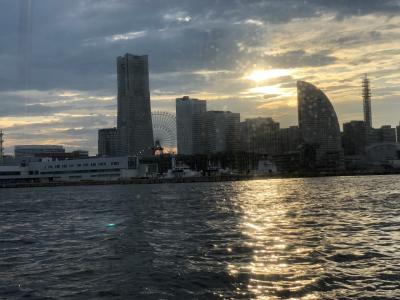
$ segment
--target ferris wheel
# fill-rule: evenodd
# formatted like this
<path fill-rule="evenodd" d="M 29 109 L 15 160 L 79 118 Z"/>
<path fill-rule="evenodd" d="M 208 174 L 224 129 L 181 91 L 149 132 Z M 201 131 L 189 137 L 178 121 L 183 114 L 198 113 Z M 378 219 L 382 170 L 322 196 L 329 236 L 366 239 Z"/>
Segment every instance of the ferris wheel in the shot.
<path fill-rule="evenodd" d="M 154 139 L 154 144 L 160 146 L 164 148 L 165 152 L 176 152 L 177 144 L 176 118 L 174 114 L 168 112 L 162 111 L 153 111 L 152 114 L 153 133 Z"/>

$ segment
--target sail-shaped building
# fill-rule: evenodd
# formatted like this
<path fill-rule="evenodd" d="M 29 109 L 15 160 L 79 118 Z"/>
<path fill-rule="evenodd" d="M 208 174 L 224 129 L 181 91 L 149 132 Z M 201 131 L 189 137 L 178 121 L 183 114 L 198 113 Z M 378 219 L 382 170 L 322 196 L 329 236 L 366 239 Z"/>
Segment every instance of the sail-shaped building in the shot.
<path fill-rule="evenodd" d="M 314 167 L 333 170 L 338 169 L 344 169 L 343 151 L 341 143 L 341 134 L 338 119 L 335 111 L 329 99 L 320 89 L 309 83 L 302 81 L 297 81 L 298 105 L 298 111 L 299 125 L 305 149 L 312 149 L 307 153 L 312 153 L 312 163 Z"/>

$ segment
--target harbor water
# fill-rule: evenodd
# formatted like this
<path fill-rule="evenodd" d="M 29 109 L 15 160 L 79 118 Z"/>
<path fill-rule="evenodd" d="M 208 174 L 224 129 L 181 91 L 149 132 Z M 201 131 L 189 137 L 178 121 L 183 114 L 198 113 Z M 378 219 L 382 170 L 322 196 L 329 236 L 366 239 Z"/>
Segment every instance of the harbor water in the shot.
<path fill-rule="evenodd" d="M 0 191 L 0 299 L 400 299 L 400 175 L 390 176 L 334 177 L 294 179 L 277 179 L 234 182 L 138 185 L 123 185 L 6 189 Z"/>

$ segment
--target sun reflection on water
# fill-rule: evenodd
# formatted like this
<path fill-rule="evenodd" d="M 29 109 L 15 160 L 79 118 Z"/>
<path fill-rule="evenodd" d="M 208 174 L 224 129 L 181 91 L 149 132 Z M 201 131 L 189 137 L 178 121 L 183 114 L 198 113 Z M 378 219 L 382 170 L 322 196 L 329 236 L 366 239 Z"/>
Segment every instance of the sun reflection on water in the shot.
<path fill-rule="evenodd" d="M 251 249 L 252 254 L 250 262 L 233 263 L 228 265 L 228 273 L 234 277 L 245 275 L 249 278 L 247 289 L 251 297 L 255 299 L 279 299 L 283 297 L 289 299 L 318 299 L 319 295 L 315 293 L 309 293 L 307 288 L 313 285 L 323 271 L 321 263 L 309 261 L 315 248 L 311 245 L 307 245 L 299 236 L 304 236 L 304 229 L 296 224 L 296 210 L 304 207 L 296 207 L 297 203 L 288 201 L 293 195 L 287 194 L 284 188 L 280 188 L 280 183 L 277 179 L 272 184 L 264 181 L 263 193 L 254 194 L 254 189 L 241 189 L 234 201 L 243 213 L 239 226 L 243 235 L 247 238 L 242 244 Z M 255 181 L 248 184 L 257 184 Z M 267 183 L 269 188 L 264 188 Z"/>

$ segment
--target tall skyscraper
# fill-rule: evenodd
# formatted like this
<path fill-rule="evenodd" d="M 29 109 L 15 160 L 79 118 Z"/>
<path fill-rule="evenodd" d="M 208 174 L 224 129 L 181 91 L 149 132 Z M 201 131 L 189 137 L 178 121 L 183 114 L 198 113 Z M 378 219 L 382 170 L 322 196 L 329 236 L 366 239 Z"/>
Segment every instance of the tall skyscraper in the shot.
<path fill-rule="evenodd" d="M 151 113 L 149 83 L 148 55 L 139 56 L 130 54 L 117 58 L 118 95 L 118 108 L 117 127 L 120 143 L 120 154 L 125 155 L 136 156 L 151 155 L 154 144 Z"/>
<path fill-rule="evenodd" d="M 297 82 L 298 102 L 298 108 L 299 126 L 304 144 L 312 150 L 315 167 L 320 168 L 340 169 L 344 167 L 343 152 L 341 144 L 341 136 L 340 129 L 336 113 L 328 97 L 320 90 L 313 85 L 303 81 Z"/>
<path fill-rule="evenodd" d="M 176 99 L 176 111 L 177 133 L 177 150 L 179 154 L 190 155 L 202 153 L 205 151 L 205 136 L 203 135 L 202 124 L 202 114 L 206 112 L 206 100 L 191 99 L 187 96 Z"/>
<path fill-rule="evenodd" d="M 206 144 L 207 146 L 206 153 L 213 153 L 234 152 L 240 150 L 240 113 L 233 113 L 229 111 L 208 111 L 203 114 L 205 127 Z"/>
<path fill-rule="evenodd" d="M 117 129 L 115 128 L 107 128 L 103 129 L 98 130 L 98 155 L 101 156 L 117 156 L 118 154 L 119 143 Z"/>
<path fill-rule="evenodd" d="M 266 154 L 273 155 L 279 152 L 279 140 L 280 124 L 276 122 L 271 118 L 265 118 L 259 117 L 257 118 L 247 119 L 241 123 L 241 139 L 240 137 L 241 150 L 250 153 Z"/>
<path fill-rule="evenodd" d="M 372 128 L 372 121 L 371 102 L 371 95 L 370 82 L 366 74 L 365 75 L 362 81 L 362 89 L 363 103 L 364 117 L 364 121 L 368 128 Z"/>

